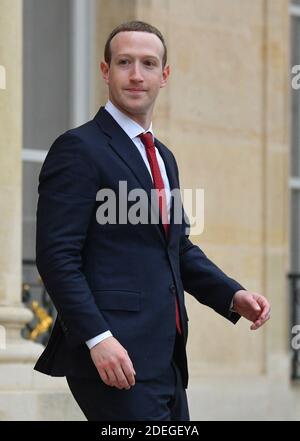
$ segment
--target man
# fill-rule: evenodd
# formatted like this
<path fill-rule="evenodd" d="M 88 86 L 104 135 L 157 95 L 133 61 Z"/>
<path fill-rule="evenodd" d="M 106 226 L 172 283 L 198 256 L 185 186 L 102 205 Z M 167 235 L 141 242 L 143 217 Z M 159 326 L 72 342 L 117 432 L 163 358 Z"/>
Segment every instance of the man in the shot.
<path fill-rule="evenodd" d="M 270 306 L 263 296 L 244 290 L 240 284 L 227 276 L 205 256 L 203 252 L 188 239 L 187 225 L 183 214 L 180 223 L 174 221 L 174 205 L 169 192 L 179 188 L 178 170 L 174 156 L 163 144 L 153 137 L 151 121 L 155 102 L 160 89 L 166 85 L 170 72 L 167 62 L 167 49 L 161 33 L 151 25 L 141 22 L 130 22 L 121 25 L 110 34 L 105 49 L 105 62 L 101 63 L 102 74 L 109 90 L 109 100 L 92 121 L 59 137 L 52 146 L 40 174 L 39 197 L 37 216 L 37 266 L 47 289 L 58 311 L 58 316 L 47 347 L 35 366 L 38 371 L 55 376 L 66 376 L 70 389 L 88 420 L 189 420 L 189 415 L 185 389 L 189 383 L 185 348 L 187 337 L 187 315 L 184 303 L 184 291 L 190 293 L 200 302 L 209 306 L 234 323 L 242 316 L 253 322 L 251 329 L 257 329 L 269 318 Z M 127 197 L 129 208 L 134 207 L 128 193 L 137 189 L 145 191 L 149 204 L 153 202 L 153 191 L 157 195 L 156 206 L 159 222 L 120 222 L 118 208 L 116 222 L 102 223 L 99 214 L 106 202 L 97 192 L 107 188 L 115 194 L 117 208 Z M 126 192 L 122 194 L 119 185 L 126 182 Z"/>

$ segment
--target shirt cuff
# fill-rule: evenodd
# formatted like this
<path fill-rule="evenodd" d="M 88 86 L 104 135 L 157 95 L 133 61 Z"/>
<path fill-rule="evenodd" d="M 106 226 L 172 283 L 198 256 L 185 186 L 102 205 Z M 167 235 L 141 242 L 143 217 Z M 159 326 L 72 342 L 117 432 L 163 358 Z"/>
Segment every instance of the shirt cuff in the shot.
<path fill-rule="evenodd" d="M 98 335 L 93 338 L 86 341 L 86 343 L 89 349 L 91 350 L 94 346 L 107 338 L 112 336 L 112 333 L 108 330 Z"/>
<path fill-rule="evenodd" d="M 231 312 L 236 312 L 233 307 L 233 301 L 234 303 L 233 297 L 232 299 L 229 310 Z"/>

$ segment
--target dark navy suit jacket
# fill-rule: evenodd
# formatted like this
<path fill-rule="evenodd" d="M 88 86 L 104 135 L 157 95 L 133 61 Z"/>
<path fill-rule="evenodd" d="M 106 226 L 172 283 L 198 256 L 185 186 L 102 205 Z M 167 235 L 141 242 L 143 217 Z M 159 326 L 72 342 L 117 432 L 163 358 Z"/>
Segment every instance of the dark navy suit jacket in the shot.
<path fill-rule="evenodd" d="M 86 341 L 107 330 L 111 330 L 112 334 L 127 350 L 137 374 L 136 380 L 149 380 L 156 377 L 166 369 L 172 357 L 175 335 L 175 306 L 174 295 L 178 296 L 183 334 L 181 341 L 179 366 L 186 388 L 188 380 L 188 374 L 185 348 L 188 332 L 187 325 L 188 318 L 184 302 L 184 290 L 201 302 L 235 323 L 240 316 L 230 312 L 230 306 L 234 293 L 243 287 L 226 275 L 196 246 L 189 240 L 183 215 L 181 224 L 175 224 L 171 215 L 169 238 L 165 237 L 162 224 L 112 224 L 100 225 L 96 218 L 96 212 L 101 202 L 96 200 L 98 190 L 105 188 L 113 189 L 119 200 L 119 181 L 127 181 L 128 192 L 136 188 L 145 189 L 149 196 L 153 185 L 150 175 L 138 150 L 131 140 L 105 109 L 101 108 L 95 118 L 87 123 L 60 136 L 53 144 L 43 165 L 40 175 L 37 221 L 36 259 L 38 269 L 47 290 L 56 307 L 58 314 L 49 342 L 34 369 L 53 376 L 72 375 L 86 377 L 99 375 L 91 360 Z M 154 141 L 164 161 L 171 189 L 179 188 L 178 168 L 174 157 L 170 150 L 157 140 Z"/>

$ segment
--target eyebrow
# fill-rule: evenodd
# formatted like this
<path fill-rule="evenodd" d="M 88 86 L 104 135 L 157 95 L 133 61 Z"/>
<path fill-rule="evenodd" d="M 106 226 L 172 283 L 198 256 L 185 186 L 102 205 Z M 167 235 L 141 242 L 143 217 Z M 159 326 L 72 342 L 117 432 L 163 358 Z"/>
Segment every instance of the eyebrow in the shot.
<path fill-rule="evenodd" d="M 160 58 L 154 55 L 142 55 L 141 59 L 142 58 L 149 58 L 159 61 L 160 59 Z M 122 57 L 128 57 L 133 58 L 134 56 L 135 55 L 124 53 L 122 54 L 120 54 L 116 55 L 117 58 Z"/>

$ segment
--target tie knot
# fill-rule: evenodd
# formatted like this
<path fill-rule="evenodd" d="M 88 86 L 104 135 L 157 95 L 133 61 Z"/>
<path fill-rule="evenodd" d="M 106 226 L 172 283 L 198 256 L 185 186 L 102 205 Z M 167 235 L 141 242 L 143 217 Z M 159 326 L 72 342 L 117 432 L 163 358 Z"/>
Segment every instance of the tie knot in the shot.
<path fill-rule="evenodd" d="M 147 132 L 139 135 L 140 138 L 146 149 L 154 148 L 155 146 L 151 132 Z"/>

